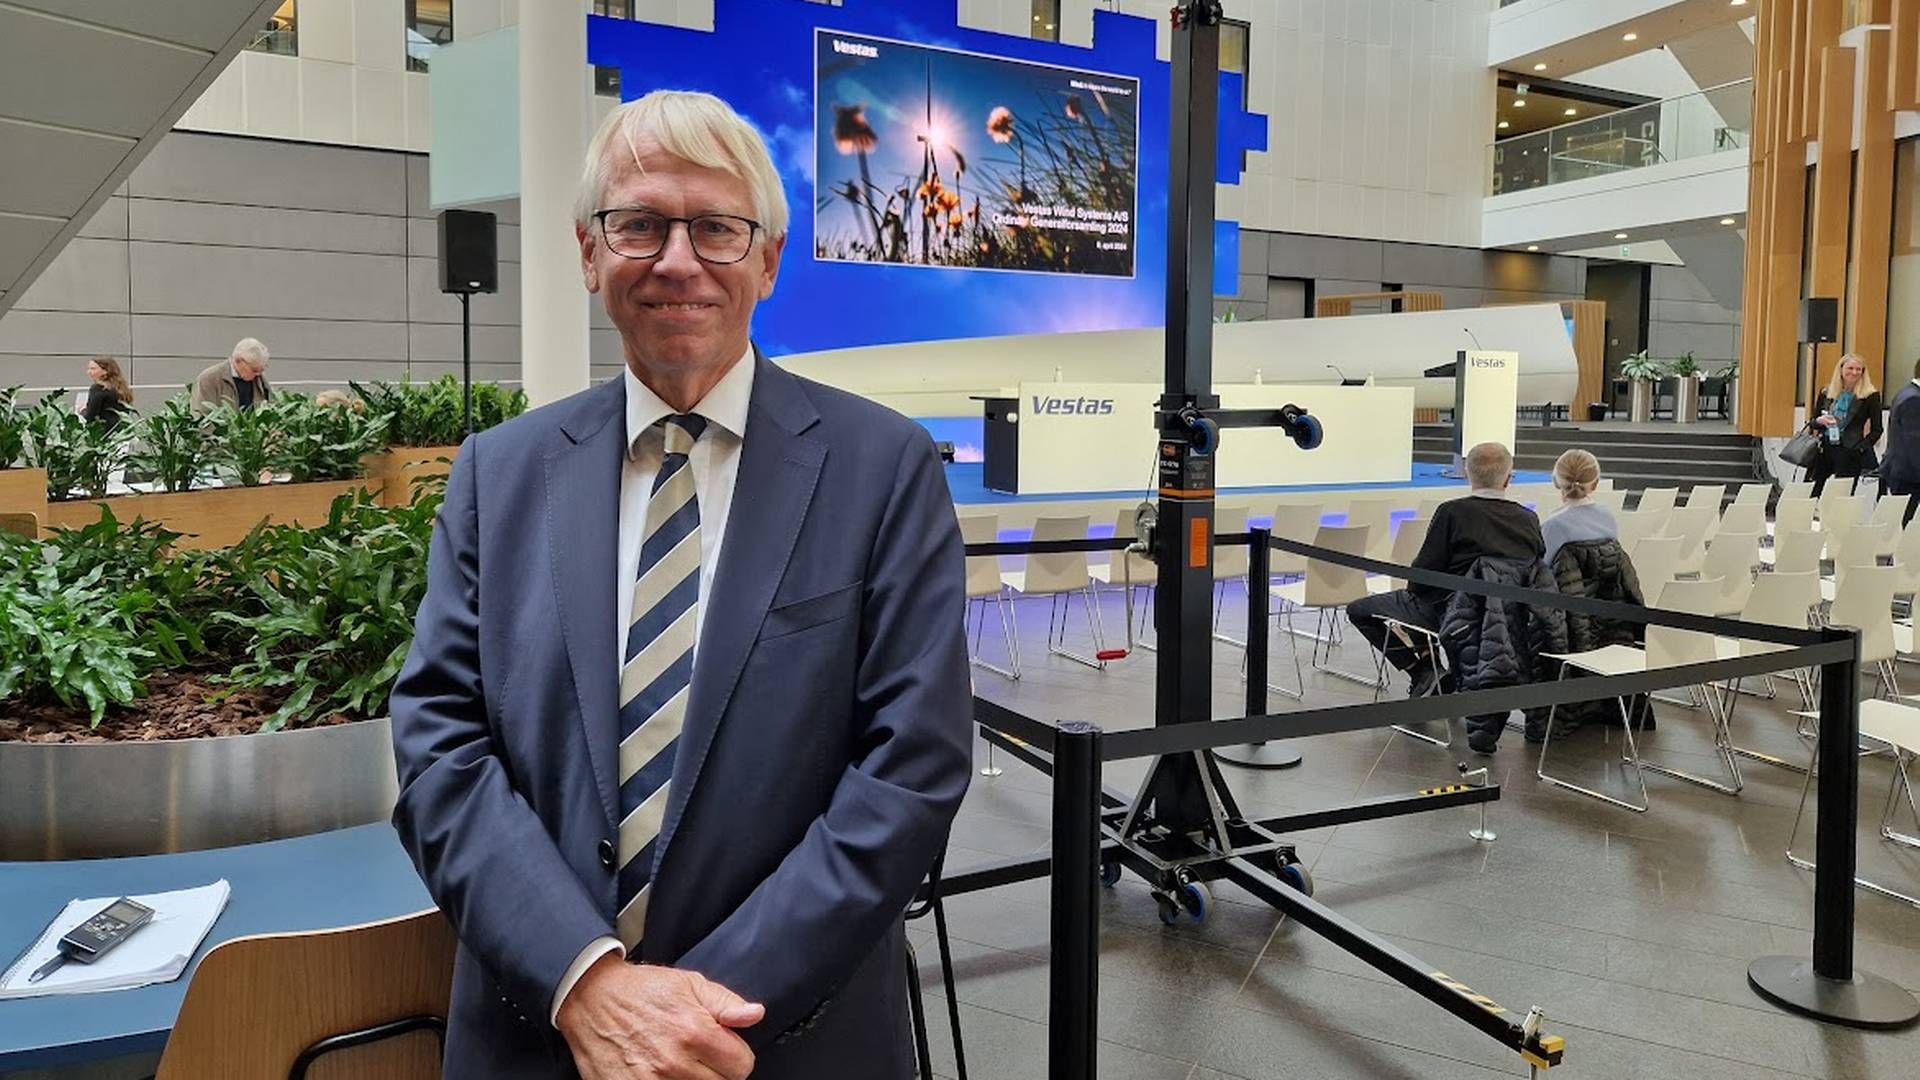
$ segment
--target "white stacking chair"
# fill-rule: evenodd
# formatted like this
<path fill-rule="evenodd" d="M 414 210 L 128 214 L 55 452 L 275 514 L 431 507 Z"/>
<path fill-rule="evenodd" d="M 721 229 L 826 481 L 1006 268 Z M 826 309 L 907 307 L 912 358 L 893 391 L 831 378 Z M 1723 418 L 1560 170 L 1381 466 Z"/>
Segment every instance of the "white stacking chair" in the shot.
<path fill-rule="evenodd" d="M 1629 557 L 1641 587 L 1644 601 L 1647 606 L 1658 606 L 1663 588 L 1673 580 L 1679 567 L 1682 538 L 1667 536 L 1645 538 Z"/>
<path fill-rule="evenodd" d="M 1103 671 L 1106 662 L 1097 658 L 1105 648 L 1099 606 L 1086 552 L 1028 553 L 1022 570 L 1003 572 L 1003 581 L 1021 598 L 1046 596 L 1051 600 L 1048 634 L 1048 652 Z M 1085 515 L 1037 518 L 1032 535 L 1034 541 L 1086 540 L 1090 519 Z M 1065 649 L 1066 627 L 1072 597 L 1081 596 L 1096 655 L 1088 656 Z"/>
<path fill-rule="evenodd" d="M 1723 532 L 1709 546 L 1699 572 L 1701 577 L 1723 579 L 1723 592 L 1719 605 L 1713 614 L 1730 615 L 1743 610 L 1754 587 L 1754 571 L 1759 561 L 1759 534 Z"/>
<path fill-rule="evenodd" d="M 1910 697 L 1897 702 L 1870 700 L 1859 702 L 1859 731 L 1863 740 L 1885 745 L 1893 756 L 1893 772 L 1879 829 L 1882 839 L 1910 848 L 1920 848 L 1920 837 L 1893 828 L 1899 795 L 1904 792 L 1906 805 L 1915 822 L 1920 824 L 1920 811 L 1907 772 L 1907 765 L 1920 750 L 1920 708 L 1914 707 L 1920 700 Z M 1812 748 L 1799 806 L 1788 838 L 1787 857 L 1793 865 L 1812 872 L 1816 867 L 1815 862 L 1796 855 L 1794 850 L 1818 759 L 1818 742 Z M 1866 878 L 1855 876 L 1853 885 L 1920 908 L 1920 897 L 1899 891 Z M 1817 721 L 1818 712 L 1810 710 L 1797 715 Z"/>
<path fill-rule="evenodd" d="M 1814 485 L 1812 481 L 1793 481 L 1782 484 L 1781 498 L 1811 498 Z"/>
<path fill-rule="evenodd" d="M 1153 648 L 1136 637 L 1133 613 L 1137 608 L 1142 614 L 1139 622 L 1141 635 L 1150 624 L 1154 592 L 1157 586 L 1157 567 L 1150 555 L 1132 550 L 1111 550 L 1106 564 L 1092 563 L 1090 573 L 1102 587 L 1122 590 L 1124 607 L 1127 613 L 1127 644 L 1130 649 L 1136 645 Z M 1121 538 L 1134 536 L 1138 506 L 1124 508 L 1117 513 L 1114 536 Z M 1145 593 L 1144 602 L 1136 603 L 1136 598 L 1143 589 Z"/>
<path fill-rule="evenodd" d="M 1606 506 L 1617 516 L 1625 511 L 1625 504 L 1627 492 L 1623 489 L 1608 488 L 1596 490 L 1590 497 L 1591 501 Z"/>
<path fill-rule="evenodd" d="M 1305 634 L 1312 640 L 1311 663 L 1317 670 L 1365 685 L 1378 685 L 1378 678 L 1350 673 L 1331 666 L 1331 652 L 1338 640 L 1337 629 L 1340 614 L 1347 605 L 1369 595 L 1365 574 L 1359 570 L 1315 559 L 1308 561 L 1307 572 L 1301 581 L 1271 588 L 1272 595 L 1282 601 L 1281 614 L 1290 635 L 1298 633 L 1291 624 L 1294 610 L 1310 610 L 1315 613 L 1317 633 Z M 1364 555 L 1369 543 L 1368 526 L 1322 526 L 1316 532 L 1314 546 L 1353 555 Z M 1300 667 L 1296 648 L 1294 660 L 1299 684 L 1304 689 L 1304 673 Z"/>
<path fill-rule="evenodd" d="M 1879 673 L 1885 695 L 1895 699 L 1900 693 L 1893 662 L 1899 650 L 1891 608 L 1893 596 L 1900 583 L 1901 568 L 1875 565 L 1853 567 L 1837 585 L 1834 599 L 1824 621 L 1829 625 L 1857 628 L 1860 632 L 1860 662 L 1863 668 L 1870 664 Z"/>
<path fill-rule="evenodd" d="M 1746 483 L 1739 486 L 1735 496 L 1734 505 L 1741 505 L 1758 504 L 1764 507 L 1773 490 L 1773 485 L 1769 483 Z"/>
<path fill-rule="evenodd" d="M 1674 510 L 1679 489 L 1671 487 L 1663 488 L 1647 488 L 1642 490 L 1635 508 L 1637 512 L 1646 512 L 1652 510 Z"/>
<path fill-rule="evenodd" d="M 1690 506 L 1677 509 L 1670 515 L 1664 530 L 1665 535 L 1676 536 L 1682 540 L 1677 573 L 1687 574 L 1700 572 L 1710 531 L 1718 520 L 1719 510 L 1717 506 Z"/>
<path fill-rule="evenodd" d="M 1420 499 L 1416 507 L 1416 516 L 1431 520 L 1442 503 L 1449 501 L 1449 496 L 1428 496 Z"/>
<path fill-rule="evenodd" d="M 1713 635 L 1648 624 L 1646 628 L 1646 646 L 1611 645 L 1577 654 L 1542 654 L 1562 662 L 1561 678 L 1573 671 L 1585 671 L 1602 677 L 1641 673 L 1662 668 L 1710 662 L 1717 658 Z M 1638 813 L 1649 809 L 1644 772 L 1650 770 L 1729 794 L 1738 794 L 1743 784 L 1717 697 L 1709 693 L 1705 697 L 1717 753 L 1729 776 L 1726 783 L 1646 760 L 1639 755 L 1634 737 L 1635 724 L 1625 698 L 1620 699 L 1626 752 L 1621 761 L 1632 768 L 1641 794 L 1637 805 L 1549 773 L 1546 766 L 1552 737 L 1553 709 L 1549 713 L 1546 732 L 1538 761 L 1537 774 L 1541 780 Z M 1663 609 L 1709 616 L 1719 600 L 1722 583 L 1715 578 L 1672 582 L 1663 593 Z M 1643 710 L 1652 710 L 1649 698 Z"/>
<path fill-rule="evenodd" d="M 1665 527 L 1670 511 L 1664 510 L 1622 511 L 1615 514 L 1618 530 L 1618 539 L 1623 551 L 1631 557 L 1642 539 L 1660 534 Z"/>
<path fill-rule="evenodd" d="M 1901 531 L 1896 541 L 1893 557 L 1894 566 L 1901 568 L 1900 583 L 1896 591 L 1897 595 L 1913 595 L 1920 592 L 1920 519 L 1916 519 Z"/>
<path fill-rule="evenodd" d="M 1906 512 L 1915 495 L 1895 495 L 1891 494 L 1879 499 L 1867 519 L 1868 524 L 1884 524 L 1890 527 L 1890 534 L 1877 554 L 1883 557 L 1893 557 L 1902 530 Z"/>
<path fill-rule="evenodd" d="M 1394 535 L 1392 549 L 1388 560 L 1398 566 L 1409 566 L 1423 545 L 1431 524 L 1431 518 L 1417 516 L 1403 520 Z M 1404 578 L 1387 578 L 1388 591 L 1404 589 L 1408 586 Z M 1369 580 L 1370 589 L 1376 589 L 1374 582 L 1381 579 L 1374 578 Z"/>
<path fill-rule="evenodd" d="M 1771 564 L 1774 571 L 1787 573 L 1818 572 L 1825 539 L 1821 534 L 1810 529 L 1802 530 L 1776 531 L 1771 556 Z"/>
<path fill-rule="evenodd" d="M 1384 499 L 1352 499 L 1349 504 L 1346 519 L 1346 526 L 1363 526 L 1369 529 L 1368 549 L 1365 553 L 1367 557 L 1383 561 L 1387 560 L 1391 552 L 1391 537 L 1390 532 L 1392 500 Z"/>
<path fill-rule="evenodd" d="M 1009 591 L 1002 577 L 999 556 L 966 556 L 966 595 L 967 615 L 972 615 L 975 604 L 979 606 L 970 637 L 969 659 L 974 664 L 1011 680 L 1021 678 L 1018 647 L 1017 627 L 1009 600 Z M 997 607 L 1009 667 L 1002 668 L 981 658 L 980 646 L 989 602 Z M 964 544 L 992 543 L 998 540 L 998 515 L 967 515 L 959 519 Z"/>
<path fill-rule="evenodd" d="M 1727 506 L 1721 515 L 1719 523 L 1714 535 L 1725 532 L 1763 536 L 1766 532 L 1765 504 L 1755 502 L 1741 503 L 1737 502 Z"/>
<path fill-rule="evenodd" d="M 1726 484 L 1696 484 L 1689 489 L 1684 507 L 1712 506 L 1717 515 L 1725 499 Z"/>
<path fill-rule="evenodd" d="M 1304 544 L 1313 543 L 1325 512 L 1325 505 L 1317 502 L 1304 504 L 1282 503 L 1276 505 L 1273 512 L 1271 530 L 1273 536 Z M 1274 548 L 1270 555 L 1270 571 L 1274 578 L 1293 579 L 1304 577 L 1308 563 L 1307 556 Z"/>
<path fill-rule="evenodd" d="M 1219 627 L 1227 589 L 1231 583 L 1237 581 L 1250 591 L 1250 551 L 1244 543 L 1223 544 L 1216 542 L 1212 553 L 1214 582 L 1212 638 L 1244 650 L 1247 641 L 1221 632 Z M 1215 537 L 1248 532 L 1248 508 L 1221 506 L 1215 510 L 1214 533 Z"/>
<path fill-rule="evenodd" d="M 1782 531 L 1813 532 L 1817 505 L 1816 501 L 1808 497 L 1783 497 L 1775 503 L 1772 532 L 1777 536 Z"/>
<path fill-rule="evenodd" d="M 1829 484 L 1818 500 L 1820 530 L 1831 536 L 1860 521 L 1867 507 L 1865 503 L 1839 485 Z"/>
<path fill-rule="evenodd" d="M 1820 603 L 1819 580 L 1814 570 L 1795 572 L 1777 572 L 1760 575 L 1738 617 L 1739 621 L 1804 629 L 1813 623 Z M 1749 639 L 1720 637 L 1715 640 L 1719 660 L 1783 651 L 1789 646 Z M 1744 692 L 1736 678 L 1723 685 L 1722 707 L 1730 727 L 1739 694 Z M 1798 765 L 1777 756 L 1735 746 L 1731 747 L 1735 754 L 1783 767 L 1798 769 Z M 1793 669 L 1788 673 L 1794 678 L 1804 708 L 1812 704 L 1811 679 L 1806 669 Z M 1776 697 L 1771 676 L 1766 676 L 1764 698 Z"/>

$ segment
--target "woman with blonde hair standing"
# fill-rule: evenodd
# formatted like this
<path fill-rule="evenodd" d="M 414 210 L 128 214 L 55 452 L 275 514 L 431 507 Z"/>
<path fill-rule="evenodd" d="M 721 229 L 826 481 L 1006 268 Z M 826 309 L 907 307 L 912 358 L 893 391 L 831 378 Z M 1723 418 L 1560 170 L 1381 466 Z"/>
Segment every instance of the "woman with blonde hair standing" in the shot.
<path fill-rule="evenodd" d="M 1542 520 L 1541 531 L 1546 547 L 1544 561 L 1551 568 L 1557 551 L 1565 544 L 1578 541 L 1618 539 L 1618 524 L 1610 508 L 1591 499 L 1600 481 L 1599 463 L 1593 454 L 1583 449 L 1571 449 L 1560 455 L 1553 468 L 1552 481 L 1563 497 L 1560 508 Z"/>
<path fill-rule="evenodd" d="M 1814 483 L 1813 493 L 1818 497 L 1829 477 L 1856 478 L 1878 466 L 1875 446 L 1883 432 L 1881 399 L 1861 356 L 1850 352 L 1841 358 L 1826 388 L 1821 391 L 1810 414 L 1809 430 L 1822 437 L 1820 454 L 1807 469 L 1806 477 Z"/>

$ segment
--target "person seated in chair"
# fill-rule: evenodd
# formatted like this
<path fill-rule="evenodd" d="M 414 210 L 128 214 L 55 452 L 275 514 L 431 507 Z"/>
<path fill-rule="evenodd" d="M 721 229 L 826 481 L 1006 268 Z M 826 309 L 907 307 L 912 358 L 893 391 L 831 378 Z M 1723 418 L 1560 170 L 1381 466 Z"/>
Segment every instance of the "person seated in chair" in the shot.
<path fill-rule="evenodd" d="M 1412 567 L 1460 575 L 1484 558 L 1541 560 L 1545 550 L 1539 521 L 1531 510 L 1507 497 L 1513 465 L 1512 455 L 1502 444 L 1489 442 L 1473 446 L 1464 457 L 1471 495 L 1442 502 L 1434 514 L 1423 544 L 1411 563 Z M 1347 607 L 1350 621 L 1376 650 L 1411 679 L 1410 697 L 1421 697 L 1440 689 L 1436 662 L 1422 647 L 1412 646 L 1388 628 L 1385 619 L 1438 632 L 1453 592 L 1443 588 L 1410 583 L 1408 588 L 1358 600 Z"/>

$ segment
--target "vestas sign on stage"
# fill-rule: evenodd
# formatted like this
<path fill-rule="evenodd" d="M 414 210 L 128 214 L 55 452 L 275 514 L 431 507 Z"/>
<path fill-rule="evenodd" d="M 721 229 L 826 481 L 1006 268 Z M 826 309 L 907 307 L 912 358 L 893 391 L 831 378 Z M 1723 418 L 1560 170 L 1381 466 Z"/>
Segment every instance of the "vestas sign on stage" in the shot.
<path fill-rule="evenodd" d="M 1082 397 L 1064 398 L 1033 395 L 1031 411 L 1037 414 L 1095 416 L 1111 415 L 1114 411 L 1114 399 Z"/>

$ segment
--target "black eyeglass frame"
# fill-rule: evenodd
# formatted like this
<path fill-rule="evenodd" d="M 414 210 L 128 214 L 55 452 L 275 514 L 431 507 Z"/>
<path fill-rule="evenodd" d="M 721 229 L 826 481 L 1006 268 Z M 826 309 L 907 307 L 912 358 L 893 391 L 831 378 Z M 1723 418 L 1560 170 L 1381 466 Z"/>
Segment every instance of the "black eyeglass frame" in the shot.
<path fill-rule="evenodd" d="M 676 223 L 683 225 L 693 252 L 700 261 L 713 265 L 732 265 L 744 260 L 751 253 L 756 237 L 766 227 L 753 219 L 731 214 L 703 214 L 690 217 L 678 217 L 661 214 L 643 207 L 616 207 L 596 210 L 590 217 L 599 225 L 602 238 L 611 252 L 623 258 L 641 260 L 659 258 L 671 238 L 672 226 Z M 658 250 L 648 255 L 630 255 L 620 250 L 607 237 L 606 217 L 614 213 L 649 213 L 666 225 Z M 738 257 L 724 260 L 710 258 L 702 252 L 692 227 L 695 221 L 717 219 L 747 224 L 749 231 L 747 244 Z"/>

